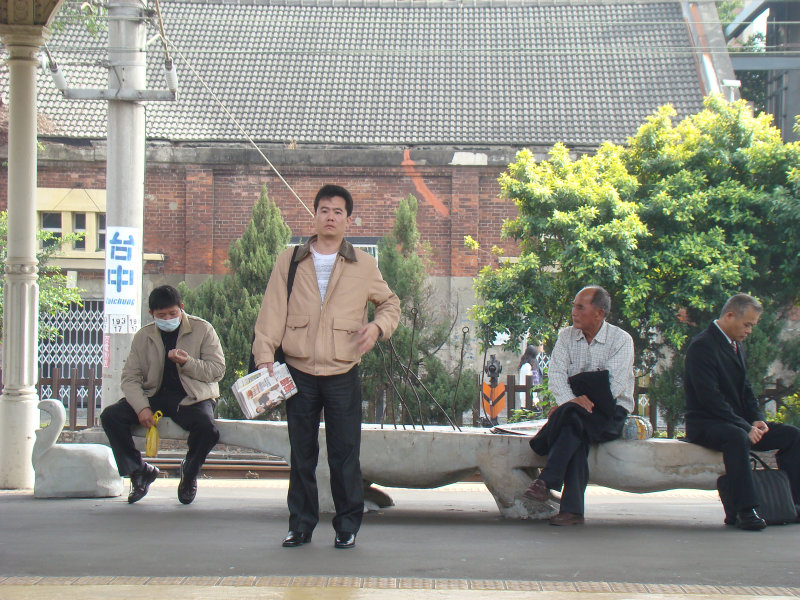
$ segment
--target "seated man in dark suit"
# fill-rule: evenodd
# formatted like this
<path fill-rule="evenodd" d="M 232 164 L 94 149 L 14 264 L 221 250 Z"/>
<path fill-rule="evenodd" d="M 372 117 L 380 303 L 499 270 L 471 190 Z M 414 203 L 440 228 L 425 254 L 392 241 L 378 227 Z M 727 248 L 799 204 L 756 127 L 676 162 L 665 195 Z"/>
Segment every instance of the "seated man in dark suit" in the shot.
<path fill-rule="evenodd" d="M 736 511 L 735 523 L 726 518 L 726 523 L 747 530 L 761 530 L 767 525 L 756 511 L 758 504 L 749 459 L 750 450 L 777 450 L 777 465 L 788 474 L 795 506 L 800 502 L 800 430 L 795 427 L 777 423 L 767 422 L 753 393 L 746 375 L 744 349 L 741 343 L 750 333 L 758 321 L 763 309 L 758 301 L 746 294 L 736 294 L 726 302 L 719 318 L 691 340 L 686 353 L 684 385 L 686 398 L 686 433 L 688 441 L 722 452 L 726 471 L 731 483 L 731 500 Z"/>

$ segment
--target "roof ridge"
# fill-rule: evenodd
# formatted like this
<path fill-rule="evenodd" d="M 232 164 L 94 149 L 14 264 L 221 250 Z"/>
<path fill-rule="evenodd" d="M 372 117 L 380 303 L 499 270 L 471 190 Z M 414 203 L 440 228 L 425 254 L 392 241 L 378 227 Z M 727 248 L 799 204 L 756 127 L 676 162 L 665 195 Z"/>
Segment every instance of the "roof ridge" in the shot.
<path fill-rule="evenodd" d="M 465 7 L 470 8 L 540 6 L 588 6 L 616 5 L 665 4 L 680 3 L 684 0 L 167 0 L 164 4 L 187 4 L 261 6 L 341 7 L 360 8 L 395 8 L 399 7 L 408 8 L 456 8 Z M 696 3 L 712 2 L 715 0 L 695 0 Z"/>

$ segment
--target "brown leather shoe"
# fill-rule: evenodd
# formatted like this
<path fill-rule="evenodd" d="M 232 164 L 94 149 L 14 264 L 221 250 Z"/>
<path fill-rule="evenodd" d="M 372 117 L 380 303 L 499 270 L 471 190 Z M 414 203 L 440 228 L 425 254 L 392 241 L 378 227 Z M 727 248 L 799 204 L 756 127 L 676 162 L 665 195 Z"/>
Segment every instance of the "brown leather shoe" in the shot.
<path fill-rule="evenodd" d="M 543 502 L 547 500 L 550 497 L 548 485 L 542 480 L 537 478 L 524 493 L 523 495 L 528 498 L 536 501 Z"/>
<path fill-rule="evenodd" d="M 583 515 L 566 512 L 560 512 L 550 519 L 550 525 L 557 526 L 563 526 L 580 525 L 584 524 L 584 519 Z"/>

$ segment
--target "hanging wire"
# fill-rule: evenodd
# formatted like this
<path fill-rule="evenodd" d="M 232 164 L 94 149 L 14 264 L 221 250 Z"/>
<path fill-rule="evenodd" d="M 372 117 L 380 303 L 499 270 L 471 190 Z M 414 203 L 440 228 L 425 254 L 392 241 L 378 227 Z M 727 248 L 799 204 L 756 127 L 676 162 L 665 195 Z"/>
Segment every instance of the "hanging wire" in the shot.
<path fill-rule="evenodd" d="M 391 386 L 404 411 L 408 410 L 404 399 L 394 382 L 393 377 L 391 376 L 387 367 L 386 354 L 381 344 L 376 344 L 382 356 L 384 371 Z M 401 425 L 404 430 L 406 429 L 405 423 L 401 412 Z M 394 417 L 394 410 L 393 413 L 393 423 L 395 430 L 397 427 L 397 423 Z M 412 417 L 411 427 L 415 429 Z M 394 399 L 390 404 L 394 405 Z M 408 411 L 410 417 L 412 411 Z M 394 363 L 393 362 L 390 357 L 390 363 Z M 394 354 L 394 349 L 392 346 L 392 351 Z"/>
<path fill-rule="evenodd" d="M 165 31 L 163 21 L 159 0 L 155 0 L 155 5 L 158 22 L 159 34 L 164 52 L 166 61 L 171 62 L 168 46 L 166 39 Z"/>
<path fill-rule="evenodd" d="M 242 134 L 297 200 L 303 206 L 310 216 L 314 216 L 313 212 L 299 196 L 289 183 L 285 179 L 274 165 L 262 151 L 240 123 L 233 115 L 218 96 L 208 85 L 205 80 L 186 58 L 178 47 L 167 38 L 164 38 L 165 42 L 171 46 L 176 54 L 185 65 L 193 74 L 200 83 L 211 95 L 214 100 L 236 126 Z"/>

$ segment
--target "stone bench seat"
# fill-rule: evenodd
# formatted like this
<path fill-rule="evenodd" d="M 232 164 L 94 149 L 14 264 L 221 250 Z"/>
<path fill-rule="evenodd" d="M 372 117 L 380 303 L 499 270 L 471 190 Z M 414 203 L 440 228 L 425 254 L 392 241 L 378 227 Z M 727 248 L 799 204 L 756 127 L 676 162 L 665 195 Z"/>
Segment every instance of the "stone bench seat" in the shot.
<path fill-rule="evenodd" d="M 415 429 L 364 424 L 362 428 L 361 467 L 365 483 L 389 487 L 414 488 L 435 488 L 460 481 L 478 471 L 484 483 L 495 499 L 501 514 L 507 518 L 547 518 L 556 512 L 558 506 L 552 502 L 540 503 L 526 498 L 522 495 L 545 462 L 545 458 L 532 452 L 527 435 L 498 434 L 486 429 L 468 428 L 456 431 L 448 427 L 430 426 Z M 624 491 L 641 493 L 681 488 L 712 490 L 716 488 L 716 478 L 724 472 L 721 454 L 690 443 L 668 439 L 618 440 L 592 447 L 589 456 L 591 483 Z M 287 422 L 230 420 L 218 419 L 216 423 L 220 433 L 220 443 L 252 449 L 290 460 Z M 332 513 L 333 505 L 330 495 L 324 423 L 320 429 L 320 458 L 317 472 L 321 510 Z M 158 425 L 161 438 L 185 440 L 189 434 L 165 417 Z M 380 506 L 391 505 L 391 499 L 368 486 L 365 496 Z M 137 426 L 134 435 L 145 436 L 145 429 Z"/>

